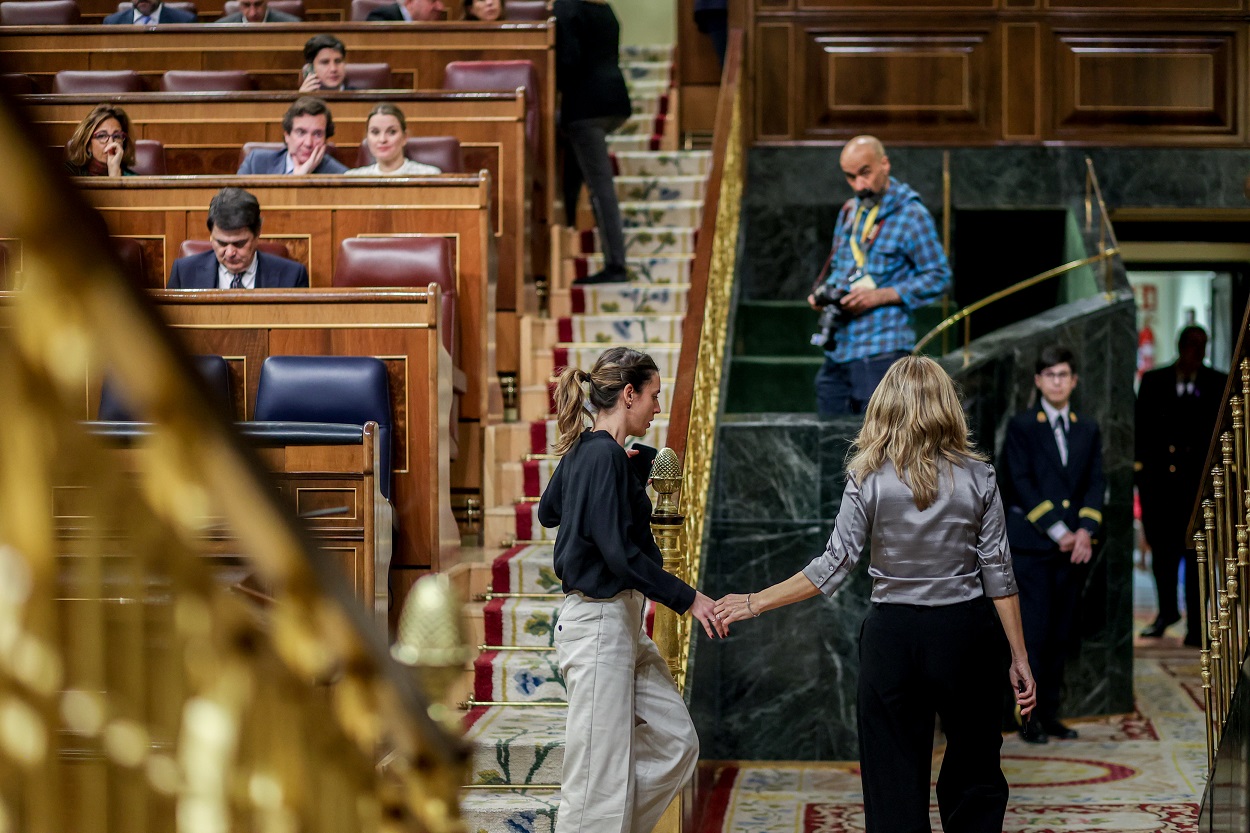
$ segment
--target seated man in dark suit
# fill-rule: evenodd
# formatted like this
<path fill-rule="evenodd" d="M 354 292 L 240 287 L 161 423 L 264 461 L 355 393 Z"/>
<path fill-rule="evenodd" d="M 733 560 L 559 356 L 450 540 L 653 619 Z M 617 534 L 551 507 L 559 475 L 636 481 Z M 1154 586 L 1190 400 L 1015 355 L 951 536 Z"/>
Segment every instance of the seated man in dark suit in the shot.
<path fill-rule="evenodd" d="M 163 23 L 193 23 L 197 21 L 196 15 L 188 11 L 166 6 L 159 0 L 135 0 L 132 9 L 115 13 L 105 17 L 103 23 L 108 24 L 132 24 L 149 25 Z"/>
<path fill-rule="evenodd" d="M 306 96 L 297 99 L 283 116 L 284 148 L 279 150 L 253 150 L 244 160 L 237 173 L 241 175 L 256 174 L 338 174 L 347 170 L 346 166 L 327 153 L 327 140 L 334 135 L 334 123 L 329 109 L 322 100 Z"/>
<path fill-rule="evenodd" d="M 222 17 L 214 22 L 219 23 L 258 23 L 281 22 L 302 22 L 298 17 L 269 7 L 268 0 L 238 0 L 239 11 Z"/>
<path fill-rule="evenodd" d="M 442 20 L 446 10 L 442 0 L 401 0 L 395 4 L 379 7 L 370 12 L 366 17 L 366 21 L 429 21 Z"/>
<path fill-rule="evenodd" d="M 174 262 L 167 287 L 171 289 L 233 289 L 309 287 L 309 277 L 305 266 L 296 262 L 257 251 L 261 219 L 259 203 L 253 195 L 243 189 L 228 187 L 220 190 L 210 202 L 207 221 L 212 251 L 180 258 Z"/>

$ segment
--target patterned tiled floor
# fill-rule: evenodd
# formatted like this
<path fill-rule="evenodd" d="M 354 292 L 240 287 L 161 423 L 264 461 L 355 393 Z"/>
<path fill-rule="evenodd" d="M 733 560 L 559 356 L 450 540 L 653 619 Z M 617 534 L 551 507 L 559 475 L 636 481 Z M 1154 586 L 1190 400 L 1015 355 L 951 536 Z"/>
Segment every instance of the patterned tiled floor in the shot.
<path fill-rule="evenodd" d="M 1205 775 L 1205 745 L 1196 651 L 1180 647 L 1177 638 L 1139 642 L 1134 669 L 1137 713 L 1069 723 L 1081 733 L 1080 739 L 1032 747 L 1013 735 L 1006 736 L 1001 761 L 1012 791 L 1004 830 L 1011 833 L 1087 833 L 1091 831 L 1124 831 L 1194 833 Z M 701 833 L 843 833 L 864 830 L 861 789 L 856 763 L 727 765 L 718 769 L 709 808 Z M 934 753 L 934 778 L 943 758 L 940 746 Z M 933 805 L 933 830 L 942 830 Z"/>

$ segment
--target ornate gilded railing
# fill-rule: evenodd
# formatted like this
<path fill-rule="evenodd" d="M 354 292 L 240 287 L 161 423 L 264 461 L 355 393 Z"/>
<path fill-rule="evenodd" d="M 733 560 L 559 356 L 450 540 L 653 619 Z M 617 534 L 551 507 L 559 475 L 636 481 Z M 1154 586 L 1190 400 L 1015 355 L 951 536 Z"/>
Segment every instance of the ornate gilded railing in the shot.
<path fill-rule="evenodd" d="M 735 267 L 745 163 L 742 127 L 742 32 L 736 29 L 730 35 L 718 101 L 714 135 L 713 159 L 693 267 L 688 310 L 683 324 L 682 341 L 667 442 L 681 462 L 684 554 L 674 567 L 691 584 L 697 586 L 701 559 L 705 512 L 709 494 L 727 329 Z M 670 662 L 679 686 L 684 686 L 689 648 L 689 619 L 669 615 L 663 607 L 657 609 L 657 644 Z M 669 549 L 682 546 L 657 535 Z"/>
<path fill-rule="evenodd" d="M 1216 756 L 1250 641 L 1250 610 L 1245 601 L 1250 574 L 1248 551 L 1248 530 L 1250 526 L 1250 429 L 1245 418 L 1250 412 L 1250 345 L 1247 338 L 1250 320 L 1244 320 L 1232 366 L 1237 370 L 1230 376 L 1224 405 L 1206 460 L 1207 476 L 1199 492 L 1190 527 L 1196 555 L 1202 628 L 1200 669 L 1206 714 L 1208 772 L 1213 772 Z"/>
<path fill-rule="evenodd" d="M 196 383 L 191 365 L 114 260 L 102 222 L 47 165 L 36 129 L 0 97 L 0 167 L 7 173 L 0 208 L 0 235 L 21 265 L 23 289 L 7 299 L 0 327 L 0 757 L 0 830 L 171 833 L 226 833 L 230 831 L 459 831 L 457 794 L 467 749 L 433 719 L 414 673 L 392 661 L 380 636 L 330 560 L 317 559 L 256 462 Z M 79 424 L 89 368 L 106 368 L 153 423 L 146 446 L 130 455 L 103 446 Z M 223 528 L 238 545 L 229 555 L 256 572 L 276 600 L 263 612 L 210 576 L 205 532 L 220 540 Z"/>
<path fill-rule="evenodd" d="M 1107 211 L 1092 159 L 1085 157 L 1086 171 L 1084 209 L 1086 234 L 1092 233 L 1096 207 L 1098 216 L 1098 236 L 1097 253 L 1088 257 L 1074 260 L 1026 279 L 978 300 L 950 315 L 918 340 L 913 352 L 919 355 L 929 343 L 940 336 L 944 336 L 957 324 L 963 323 L 963 349 L 965 365 L 970 360 L 971 330 L 972 315 L 996 302 L 1029 288 L 1101 263 L 1103 291 L 1109 295 L 1115 290 L 1113 261 L 1120 253 L 1118 241 Z"/>

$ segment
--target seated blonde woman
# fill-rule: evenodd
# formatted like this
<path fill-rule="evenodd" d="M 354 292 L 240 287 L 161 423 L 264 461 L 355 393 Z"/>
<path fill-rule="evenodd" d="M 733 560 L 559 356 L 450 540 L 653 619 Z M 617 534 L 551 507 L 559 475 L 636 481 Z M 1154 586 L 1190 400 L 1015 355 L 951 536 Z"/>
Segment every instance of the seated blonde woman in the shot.
<path fill-rule="evenodd" d="M 366 124 L 366 139 L 369 149 L 375 160 L 374 164 L 347 170 L 347 175 L 384 176 L 430 175 L 442 173 L 439 168 L 406 158 L 405 151 L 407 138 L 405 117 L 399 108 L 389 103 L 379 103 L 369 114 Z"/>

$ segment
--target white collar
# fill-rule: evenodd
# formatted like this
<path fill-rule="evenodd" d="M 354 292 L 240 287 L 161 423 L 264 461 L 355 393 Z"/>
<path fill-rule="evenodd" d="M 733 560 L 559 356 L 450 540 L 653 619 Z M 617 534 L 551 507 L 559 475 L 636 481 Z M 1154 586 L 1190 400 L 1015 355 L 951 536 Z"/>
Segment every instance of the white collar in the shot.
<path fill-rule="evenodd" d="M 259 252 L 255 252 L 251 262 L 242 274 L 242 283 L 244 288 L 255 289 L 259 258 Z M 229 289 L 234 275 L 226 269 L 222 264 L 218 261 L 218 288 Z"/>
<path fill-rule="evenodd" d="M 163 3 L 158 5 L 149 16 L 151 24 L 156 24 L 160 22 L 160 15 L 163 8 Z M 133 11 L 133 15 L 132 22 L 137 24 L 143 15 L 135 8 Z"/>
<path fill-rule="evenodd" d="M 1065 423 L 1069 420 L 1070 403 L 1061 409 L 1055 409 L 1049 402 L 1042 398 L 1041 402 L 1049 423 L 1053 429 L 1057 419 L 1062 418 Z"/>

